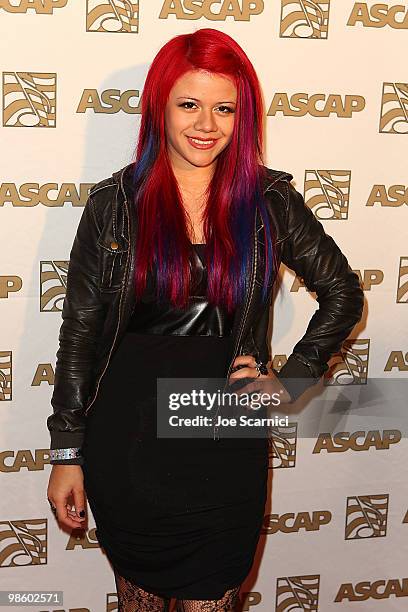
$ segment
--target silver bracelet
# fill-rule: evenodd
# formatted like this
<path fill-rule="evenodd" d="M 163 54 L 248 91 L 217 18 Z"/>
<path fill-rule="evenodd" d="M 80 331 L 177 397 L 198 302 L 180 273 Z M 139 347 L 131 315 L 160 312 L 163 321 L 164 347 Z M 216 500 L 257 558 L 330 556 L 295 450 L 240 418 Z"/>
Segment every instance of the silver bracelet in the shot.
<path fill-rule="evenodd" d="M 50 451 L 50 459 L 52 460 L 75 459 L 82 456 L 81 450 L 80 446 L 75 448 L 52 449 Z"/>

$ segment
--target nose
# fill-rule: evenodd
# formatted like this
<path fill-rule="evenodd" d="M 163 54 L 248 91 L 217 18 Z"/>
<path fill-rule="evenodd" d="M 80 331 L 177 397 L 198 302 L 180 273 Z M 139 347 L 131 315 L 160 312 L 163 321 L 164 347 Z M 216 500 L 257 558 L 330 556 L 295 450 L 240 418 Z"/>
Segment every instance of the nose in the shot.
<path fill-rule="evenodd" d="M 217 131 L 217 126 L 214 115 L 210 109 L 202 109 L 200 113 L 196 117 L 195 123 L 194 124 L 194 128 L 199 131 L 208 132 L 212 132 Z"/>

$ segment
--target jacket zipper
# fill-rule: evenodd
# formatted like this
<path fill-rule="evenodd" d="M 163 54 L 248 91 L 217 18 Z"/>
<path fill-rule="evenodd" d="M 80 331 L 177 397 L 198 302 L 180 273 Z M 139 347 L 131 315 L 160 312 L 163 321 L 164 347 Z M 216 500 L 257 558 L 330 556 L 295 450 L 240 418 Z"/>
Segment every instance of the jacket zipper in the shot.
<path fill-rule="evenodd" d="M 225 391 L 228 385 L 228 379 L 241 342 L 242 334 L 249 310 L 249 306 L 251 302 L 255 285 L 255 279 L 257 268 L 257 233 L 256 229 L 257 221 L 257 208 L 255 211 L 254 244 L 254 252 L 252 266 L 252 270 L 251 285 L 244 311 L 241 321 L 237 339 L 234 350 L 233 356 L 229 366 L 226 378 L 228 378 L 223 390 Z M 218 430 L 218 426 L 214 425 L 214 433 L 213 440 L 219 439 Z M 215 419 L 218 414 L 218 408 L 214 417 Z"/>
<path fill-rule="evenodd" d="M 86 409 L 84 414 L 87 416 L 88 412 L 96 399 L 101 381 L 107 369 L 110 362 L 111 355 L 115 344 L 119 329 L 121 320 L 122 307 L 122 303 L 124 294 L 127 287 L 127 283 L 125 283 L 122 289 L 119 304 L 119 310 L 118 323 L 116 329 L 115 334 L 109 353 L 106 364 L 97 382 L 95 392 L 92 400 Z M 127 262 L 125 274 L 125 279 L 127 279 L 127 274 L 129 266 L 130 258 L 130 247 L 128 250 Z M 124 203 L 125 208 L 126 206 L 127 216 L 128 214 L 127 201 L 125 198 Z"/>

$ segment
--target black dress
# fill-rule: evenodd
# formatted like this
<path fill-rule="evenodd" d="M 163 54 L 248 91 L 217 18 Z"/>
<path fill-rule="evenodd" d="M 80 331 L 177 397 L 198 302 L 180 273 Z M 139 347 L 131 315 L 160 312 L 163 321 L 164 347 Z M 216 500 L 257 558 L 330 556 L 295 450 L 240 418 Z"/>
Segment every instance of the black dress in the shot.
<path fill-rule="evenodd" d="M 205 245 L 194 245 L 197 265 L 192 267 L 202 275 L 190 294 L 195 300 L 195 323 L 185 336 L 182 317 L 175 317 L 170 310 L 160 309 L 153 302 L 154 278 L 148 281 L 143 303 L 136 307 L 127 331 L 115 353 L 101 382 L 97 398 L 88 414 L 84 448 L 84 485 L 95 522 L 97 538 L 112 564 L 122 576 L 149 592 L 159 596 L 189 599 L 220 599 L 226 591 L 241 584 L 251 569 L 261 529 L 266 499 L 268 464 L 267 439 L 160 438 L 156 436 L 156 377 L 226 377 L 230 357 L 232 317 L 225 319 L 221 337 L 217 331 L 217 312 L 207 306 L 197 310 L 197 299 L 205 305 Z M 162 321 L 166 320 L 166 335 L 157 332 Z"/>

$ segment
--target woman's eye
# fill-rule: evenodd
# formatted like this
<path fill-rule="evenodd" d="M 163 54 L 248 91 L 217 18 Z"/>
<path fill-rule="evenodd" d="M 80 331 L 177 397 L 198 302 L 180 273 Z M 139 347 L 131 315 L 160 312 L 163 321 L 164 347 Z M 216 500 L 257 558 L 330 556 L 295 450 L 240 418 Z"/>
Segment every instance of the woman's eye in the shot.
<path fill-rule="evenodd" d="M 221 107 L 217 107 L 217 110 L 221 111 L 222 114 L 227 114 L 234 113 L 236 109 L 223 105 L 219 106 Z M 188 109 L 192 109 L 197 106 L 195 102 L 189 101 L 187 101 L 180 104 L 179 103 L 179 107 Z"/>
<path fill-rule="evenodd" d="M 185 102 L 179 105 L 181 107 L 188 108 L 192 108 L 190 107 L 195 106 L 195 103 L 190 101 L 189 102 Z M 188 106 L 189 105 L 191 106 Z"/>
<path fill-rule="evenodd" d="M 226 106 L 223 105 L 217 108 L 222 111 L 223 114 L 227 114 L 234 113 L 235 111 L 233 108 Z"/>

